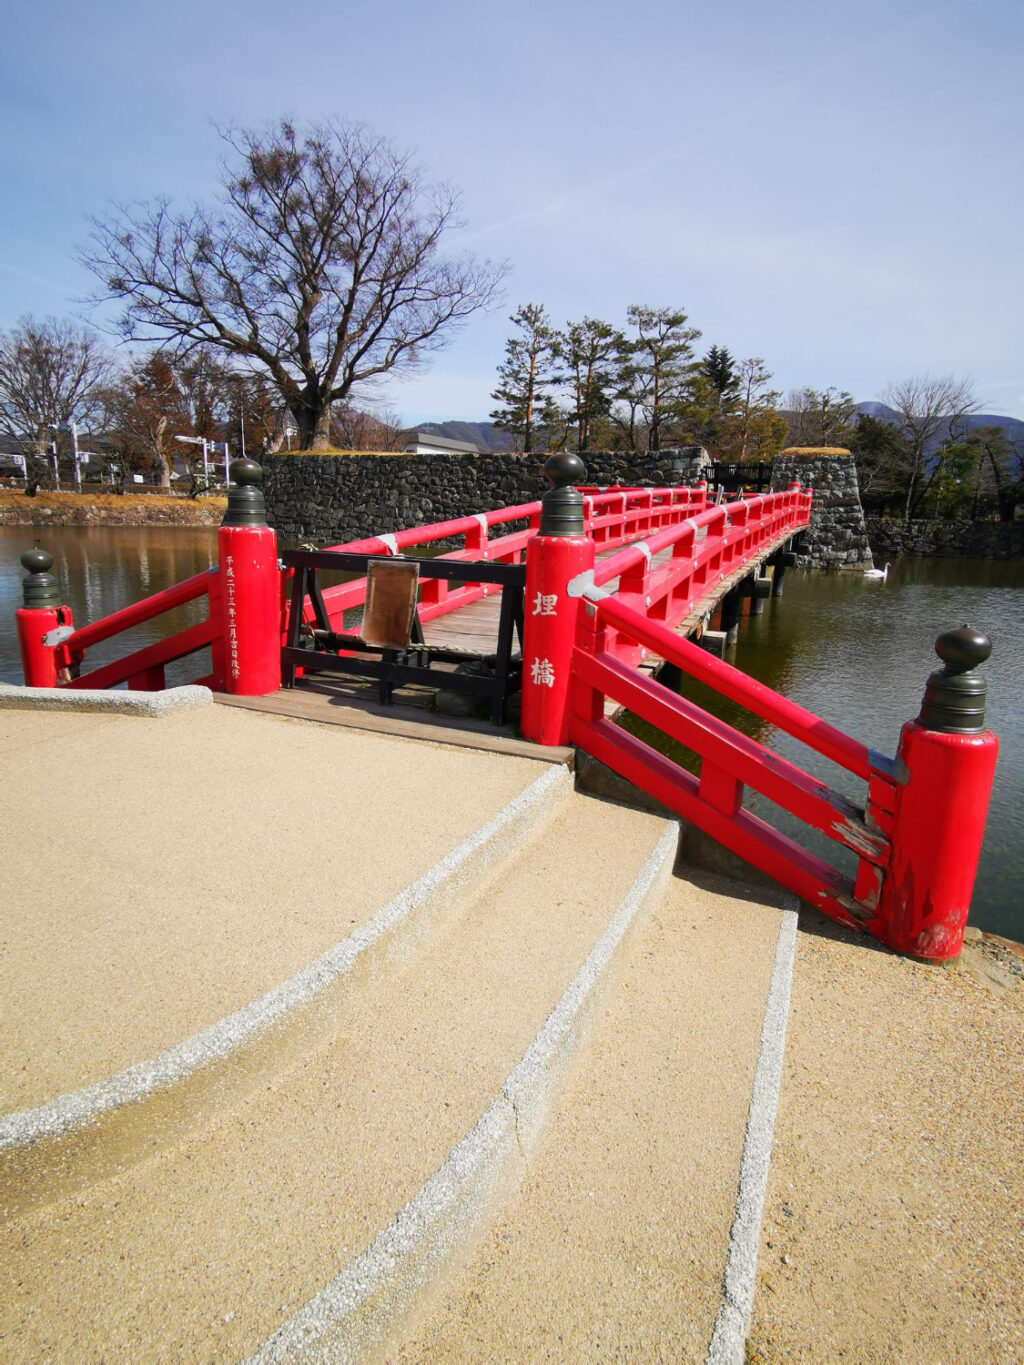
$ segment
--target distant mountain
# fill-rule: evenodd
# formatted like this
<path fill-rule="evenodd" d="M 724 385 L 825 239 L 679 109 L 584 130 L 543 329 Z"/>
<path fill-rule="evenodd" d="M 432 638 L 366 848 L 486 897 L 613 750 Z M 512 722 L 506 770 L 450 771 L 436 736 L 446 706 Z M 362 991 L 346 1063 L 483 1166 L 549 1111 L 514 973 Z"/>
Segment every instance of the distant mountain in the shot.
<path fill-rule="evenodd" d="M 512 450 L 515 445 L 514 438 L 490 422 L 471 422 L 454 420 L 439 423 L 433 422 L 418 424 L 416 430 L 472 443 L 481 451 L 504 452 Z M 1024 421 L 1010 417 L 986 413 L 974 413 L 965 418 L 968 430 L 987 425 L 1003 427 L 1009 441 L 1024 444 Z M 896 413 L 885 404 L 877 401 L 867 401 L 856 404 L 855 413 L 872 417 L 880 421 L 895 422 Z M 931 455 L 941 442 L 942 437 L 934 442 L 927 454 Z"/>
<path fill-rule="evenodd" d="M 1011 417 L 987 413 L 971 413 L 963 420 L 967 432 L 983 426 L 1002 427 L 1009 443 L 1018 443 L 1024 448 L 1024 421 Z M 857 414 L 868 416 L 880 421 L 893 422 L 897 420 L 895 412 L 885 404 L 877 401 L 857 403 L 855 410 Z M 927 452 L 930 457 L 948 434 L 944 430 L 931 444 Z"/>
<path fill-rule="evenodd" d="M 472 443 L 481 451 L 505 452 L 514 449 L 514 438 L 504 431 L 499 429 L 489 422 L 446 421 L 442 423 L 431 422 L 419 424 L 415 429 L 419 431 Z"/>

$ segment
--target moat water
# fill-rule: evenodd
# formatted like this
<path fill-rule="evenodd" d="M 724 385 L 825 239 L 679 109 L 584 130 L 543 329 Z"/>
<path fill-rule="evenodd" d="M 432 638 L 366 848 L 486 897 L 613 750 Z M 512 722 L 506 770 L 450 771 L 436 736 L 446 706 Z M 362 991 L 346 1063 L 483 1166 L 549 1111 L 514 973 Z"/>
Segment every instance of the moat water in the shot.
<path fill-rule="evenodd" d="M 939 664 L 933 652 L 934 638 L 944 629 L 967 622 L 992 636 L 994 653 L 983 669 L 989 685 L 988 722 L 1002 745 L 970 921 L 982 928 L 1024 941 L 1024 840 L 1020 837 L 1024 803 L 1024 710 L 1019 689 L 1024 679 L 1024 562 L 903 559 L 894 564 L 885 583 L 859 575 L 790 570 L 782 598 L 768 602 L 762 617 L 743 619 L 739 644 L 729 657 L 737 666 L 882 752 L 894 753 L 902 722 L 917 715 L 927 673 Z M 216 530 L 204 528 L 0 528 L 0 680 L 21 682 L 13 613 L 21 602 L 19 555 L 38 540 L 54 557 L 64 596 L 79 623 L 94 620 L 210 566 L 216 559 Z M 854 798 L 863 799 L 863 785 L 736 706 L 712 696 L 697 684 L 684 682 L 685 693 Z M 201 618 L 205 608 L 200 601 L 89 652 L 89 663 L 98 665 Z M 754 798 L 753 808 L 839 866 L 843 851 Z M 171 684 L 203 673 L 204 667 L 189 660 L 167 676 Z"/>

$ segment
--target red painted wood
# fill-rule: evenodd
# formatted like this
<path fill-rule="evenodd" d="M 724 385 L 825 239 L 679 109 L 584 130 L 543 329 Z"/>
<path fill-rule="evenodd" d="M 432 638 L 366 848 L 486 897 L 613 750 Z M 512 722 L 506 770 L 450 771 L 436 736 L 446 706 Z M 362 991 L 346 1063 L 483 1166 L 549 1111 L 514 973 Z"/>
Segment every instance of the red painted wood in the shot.
<path fill-rule="evenodd" d="M 607 696 L 709 762 L 716 770 L 730 774 L 741 786 L 748 785 L 788 812 L 874 863 L 888 862 L 886 839 L 849 826 L 851 807 L 844 798 L 788 760 L 650 678 L 604 652 L 592 656 L 580 648 L 573 657 L 573 669 L 582 682 L 603 696 Z"/>
<path fill-rule="evenodd" d="M 16 610 L 16 628 L 25 686 L 53 688 L 58 687 L 58 658 L 55 648 L 43 644 L 43 637 L 61 624 L 64 612 L 70 622 L 70 608 L 43 607 L 39 608 L 20 608 Z"/>
<path fill-rule="evenodd" d="M 597 604 L 598 614 L 606 624 L 656 653 L 778 727 L 858 776 L 868 779 L 873 772 L 869 748 L 804 708 L 779 694 L 658 623 L 648 621 L 635 611 L 609 596 Z"/>
<path fill-rule="evenodd" d="M 230 695 L 262 696 L 278 690 L 281 685 L 281 606 L 276 533 L 268 527 L 222 526 L 218 532 L 222 601 L 221 617 L 217 624 L 218 632 L 224 640 L 225 689 Z"/>
<path fill-rule="evenodd" d="M 211 570 L 206 570 L 176 585 L 145 598 L 98 621 L 79 627 L 66 643 L 66 649 L 73 659 L 81 659 L 86 649 L 181 605 L 199 598 L 208 593 Z"/>
<path fill-rule="evenodd" d="M 149 670 L 187 656 L 210 644 L 219 632 L 219 624 L 207 619 L 185 630 L 81 676 L 63 686 L 75 688 L 103 689 L 113 687 Z"/>
<path fill-rule="evenodd" d="M 879 906 L 880 938 L 894 950 L 934 959 L 956 957 L 961 950 L 982 842 L 998 750 L 998 740 L 991 731 L 976 735 L 955 735 L 926 730 L 913 720 L 903 727 L 897 752 L 909 773 L 909 780 L 897 789 L 892 834 L 892 860 L 882 886 Z"/>
<path fill-rule="evenodd" d="M 731 817 L 718 812 L 700 799 L 698 780 L 646 744 L 604 719 L 588 725 L 575 716 L 570 718 L 569 739 L 733 851 L 808 902 L 849 927 L 862 927 L 846 906 L 852 899 L 853 886 L 830 866 L 749 812 L 741 810 Z"/>

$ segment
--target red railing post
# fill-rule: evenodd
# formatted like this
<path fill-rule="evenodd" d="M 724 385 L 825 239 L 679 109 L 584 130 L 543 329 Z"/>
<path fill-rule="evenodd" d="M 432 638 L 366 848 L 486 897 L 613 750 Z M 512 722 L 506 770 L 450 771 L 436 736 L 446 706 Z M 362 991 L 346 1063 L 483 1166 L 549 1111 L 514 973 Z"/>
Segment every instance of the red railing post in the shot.
<path fill-rule="evenodd" d="M 571 666 L 579 599 L 568 596 L 567 588 L 572 579 L 594 566 L 594 542 L 585 534 L 583 497 L 572 484 L 582 481 L 587 471 L 579 457 L 566 452 L 550 456 L 544 469 L 553 486 L 544 497 L 538 534 L 527 543 L 521 724 L 524 737 L 546 746 L 566 744 L 568 735 L 568 708 Z"/>
<path fill-rule="evenodd" d="M 265 503 L 258 484 L 263 475 L 258 464 L 248 459 L 233 461 L 229 471 L 232 482 L 226 513 L 218 533 L 219 571 L 222 582 L 220 597 L 223 625 L 225 691 L 234 695 L 263 696 L 281 688 L 281 598 L 276 533 L 266 525 Z"/>
<path fill-rule="evenodd" d="M 935 647 L 945 666 L 930 675 L 919 717 L 903 726 L 897 754 L 900 783 L 897 787 L 891 834 L 891 858 L 883 880 L 879 908 L 879 938 L 896 951 L 933 959 L 954 958 L 961 949 L 980 852 L 999 743 L 984 723 L 986 683 L 972 670 L 989 656 L 992 646 L 987 637 L 965 627 L 940 634 Z"/>
<path fill-rule="evenodd" d="M 49 572 L 53 562 L 52 556 L 43 550 L 36 549 L 21 555 L 21 564 L 29 573 L 22 583 L 24 606 L 16 610 L 16 627 L 24 679 L 26 686 L 55 688 L 58 684 L 57 643 L 51 636 L 59 627 L 72 625 L 70 609 L 60 604 L 60 590 L 57 578 Z"/>

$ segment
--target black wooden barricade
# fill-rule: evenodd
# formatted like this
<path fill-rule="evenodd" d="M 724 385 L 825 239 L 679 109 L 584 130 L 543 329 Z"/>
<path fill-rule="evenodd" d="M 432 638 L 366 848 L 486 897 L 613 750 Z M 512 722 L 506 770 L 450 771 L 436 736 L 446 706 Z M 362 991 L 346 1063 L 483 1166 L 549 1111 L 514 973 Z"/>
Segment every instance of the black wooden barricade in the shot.
<path fill-rule="evenodd" d="M 393 558 L 417 564 L 419 577 L 467 583 L 495 583 L 502 587 L 497 643 L 494 654 L 481 655 L 450 647 L 425 645 L 418 609 L 414 612 L 409 647 L 403 650 L 381 649 L 366 644 L 357 633 L 333 630 L 317 576 L 319 571 L 367 573 L 370 562 L 384 558 L 379 554 L 320 551 L 290 550 L 282 554 L 283 563 L 294 571 L 282 661 L 282 681 L 285 688 L 294 686 L 296 669 L 352 675 L 377 679 L 379 701 L 390 705 L 395 685 L 416 684 L 438 689 L 444 688 L 491 700 L 491 723 L 502 724 L 505 700 L 521 686 L 523 611 L 525 565 L 402 556 Z M 493 667 L 493 676 L 479 676 L 432 668 L 433 663 L 461 663 L 481 658 Z M 303 634 L 303 603 L 308 595 L 316 624 Z M 513 659 L 514 633 L 519 635 L 520 658 Z"/>
<path fill-rule="evenodd" d="M 744 491 L 761 493 L 769 491 L 772 477 L 772 466 L 770 462 L 761 461 L 757 462 L 713 462 L 707 476 L 711 486 L 721 486 L 729 493 L 740 493 Z"/>

